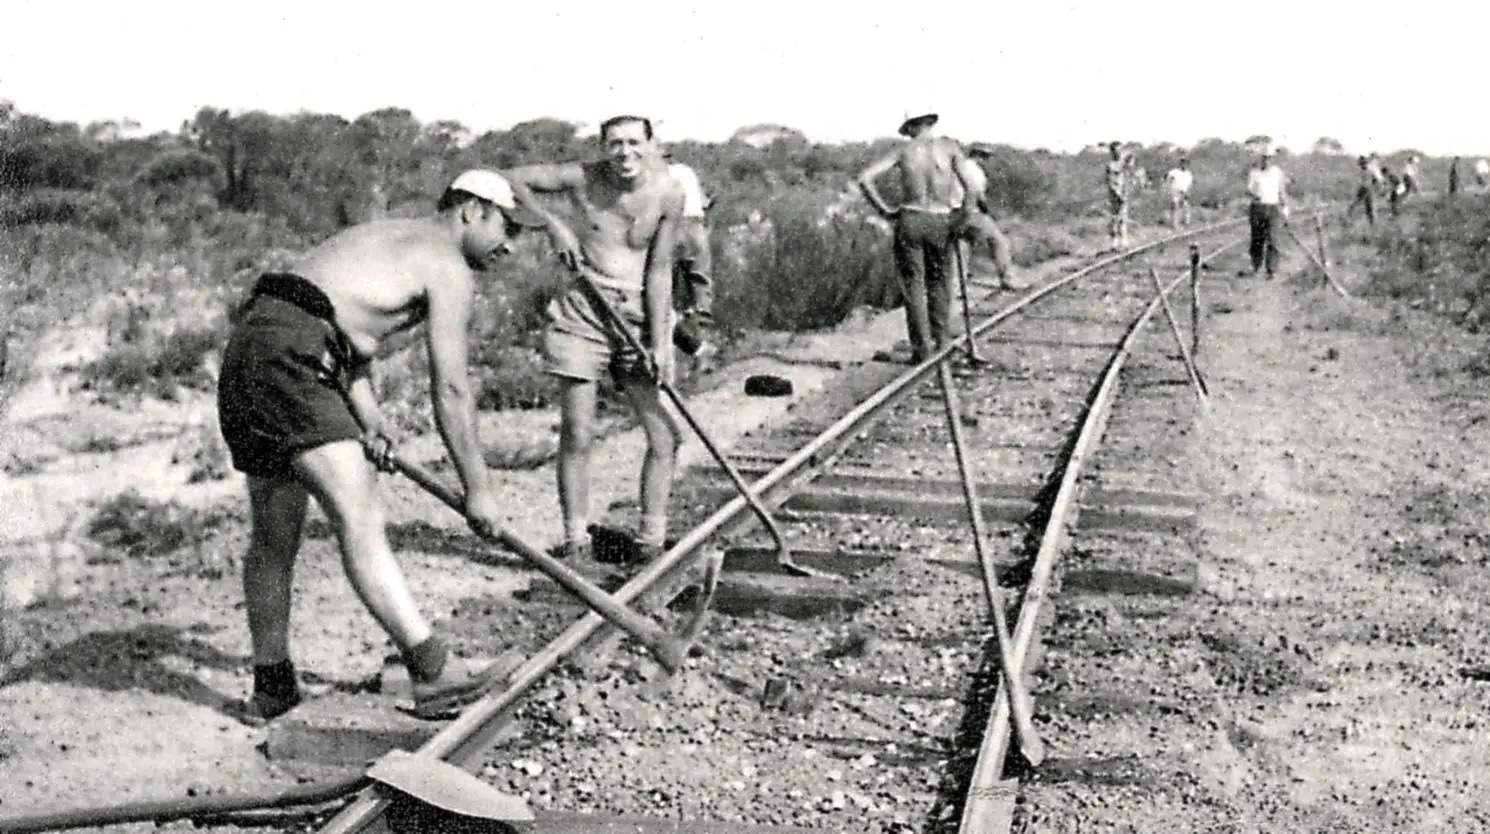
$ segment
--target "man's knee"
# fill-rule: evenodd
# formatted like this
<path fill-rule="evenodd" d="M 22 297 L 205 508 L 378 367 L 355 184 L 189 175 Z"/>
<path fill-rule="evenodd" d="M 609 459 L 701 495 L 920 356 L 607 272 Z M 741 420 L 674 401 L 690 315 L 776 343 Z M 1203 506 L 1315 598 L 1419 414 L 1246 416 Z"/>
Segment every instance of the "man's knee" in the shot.
<path fill-rule="evenodd" d="M 322 445 L 298 454 L 294 462 L 295 469 L 334 527 L 345 532 L 364 530 L 368 525 L 381 524 L 381 506 L 376 497 L 376 474 L 359 441 L 347 440 Z"/>

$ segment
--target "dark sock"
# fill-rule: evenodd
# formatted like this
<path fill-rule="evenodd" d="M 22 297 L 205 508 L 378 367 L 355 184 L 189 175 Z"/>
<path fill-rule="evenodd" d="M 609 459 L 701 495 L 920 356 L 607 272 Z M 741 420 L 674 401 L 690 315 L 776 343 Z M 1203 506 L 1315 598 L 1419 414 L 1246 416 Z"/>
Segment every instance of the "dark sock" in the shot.
<path fill-rule="evenodd" d="M 421 682 L 427 682 L 437 679 L 443 671 L 449 654 L 448 646 L 440 636 L 434 635 L 405 653 L 405 663 L 413 680 Z"/>
<path fill-rule="evenodd" d="M 287 659 L 271 664 L 254 666 L 254 691 L 271 697 L 286 698 L 295 694 L 298 688 L 294 667 L 291 661 Z"/>

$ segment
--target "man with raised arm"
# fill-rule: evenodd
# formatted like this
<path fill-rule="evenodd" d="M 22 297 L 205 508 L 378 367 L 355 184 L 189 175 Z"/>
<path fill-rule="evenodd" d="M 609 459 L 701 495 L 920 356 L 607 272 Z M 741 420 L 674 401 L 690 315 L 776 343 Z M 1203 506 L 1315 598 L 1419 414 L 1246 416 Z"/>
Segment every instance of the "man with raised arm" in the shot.
<path fill-rule="evenodd" d="M 598 161 L 524 166 L 504 172 L 513 184 L 519 201 L 543 218 L 558 256 L 571 269 L 584 269 L 594 278 L 600 294 L 641 337 L 656 363 L 651 369 L 627 344 L 584 289 L 578 286 L 551 302 L 544 349 L 549 370 L 561 383 L 561 434 L 557 489 L 564 518 L 564 541 L 553 550 L 560 558 L 589 558 L 591 551 L 588 520 L 590 451 L 593 444 L 598 382 L 607 370 L 635 410 L 648 441 L 640 483 L 641 527 L 635 539 L 638 558 L 649 561 L 663 552 L 667 529 L 667 512 L 682 429 L 663 404 L 656 380 L 672 381 L 673 365 L 672 271 L 684 198 L 681 186 L 659 163 L 652 123 L 645 117 L 625 115 L 610 118 L 599 127 L 604 154 Z M 536 199 L 534 193 L 561 195 L 574 215 L 579 234 Z"/>
<path fill-rule="evenodd" d="M 977 184 L 972 162 L 959 142 L 930 132 L 940 117 L 933 112 L 906 118 L 898 132 L 911 141 L 868 166 L 856 180 L 864 196 L 881 215 L 894 223 L 894 250 L 904 298 L 912 363 L 917 365 L 948 342 L 947 326 L 950 318 L 952 250 L 976 208 Z M 904 202 L 895 208 L 888 205 L 876 188 L 875 181 L 892 170 L 897 172 Z"/>
<path fill-rule="evenodd" d="M 369 365 L 424 322 L 435 417 L 464 488 L 466 520 L 478 534 L 495 535 L 501 514 L 491 491 L 475 422 L 475 398 L 467 369 L 467 328 L 471 318 L 475 270 L 492 271 L 520 229 L 540 222 L 517 206 L 508 183 L 492 171 L 462 173 L 445 191 L 432 218 L 378 220 L 349 228 L 308 251 L 291 272 L 263 274 L 239 312 L 223 356 L 217 396 L 220 426 L 235 468 L 247 475 L 251 520 L 250 542 L 242 569 L 255 683 L 245 719 L 265 722 L 293 708 L 302 698 L 290 656 L 288 636 L 293 572 L 309 498 L 314 497 L 335 530 L 345 573 L 364 605 L 397 645 L 410 672 L 416 715 L 438 719 L 477 698 L 495 679 L 495 665 L 478 670 L 451 655 L 449 644 L 420 614 L 386 536 L 373 461 L 384 467 L 393 442 L 370 385 Z"/>

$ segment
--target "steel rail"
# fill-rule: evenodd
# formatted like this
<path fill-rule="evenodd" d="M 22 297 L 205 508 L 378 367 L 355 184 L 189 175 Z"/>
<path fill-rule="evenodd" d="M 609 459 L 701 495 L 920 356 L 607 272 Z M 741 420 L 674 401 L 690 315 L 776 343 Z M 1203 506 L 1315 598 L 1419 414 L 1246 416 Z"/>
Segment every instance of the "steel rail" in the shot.
<path fill-rule="evenodd" d="M 1094 261 L 1031 292 L 978 324 L 972 332 L 952 341 L 881 388 L 751 486 L 751 491 L 767 504 L 784 499 L 783 488 L 811 479 L 857 438 L 859 434 L 935 372 L 936 367 L 969 340 L 977 338 L 1038 301 L 1088 275 L 1174 243 L 1224 230 L 1245 222 L 1245 218 L 1235 218 L 1174 234 Z M 602 638 L 611 626 L 598 614 L 587 612 L 512 673 L 509 686 L 478 701 L 414 752 L 418 755 L 434 757 L 468 769 L 511 718 L 524 697 L 553 669 L 593 638 Z M 624 605 L 657 586 L 685 574 L 704 554 L 704 545 L 742 517 L 750 507 L 744 498 L 738 495 L 689 532 L 657 560 L 649 564 L 612 595 Z M 355 834 L 378 821 L 392 798 L 385 788 L 375 785 L 365 789 L 319 830 L 324 834 Z"/>
<path fill-rule="evenodd" d="M 1037 632 L 1037 623 L 1057 559 L 1064 547 L 1069 529 L 1079 511 L 1076 501 L 1078 483 L 1084 464 L 1099 444 L 1115 401 L 1120 374 L 1142 331 L 1161 307 L 1162 296 L 1156 295 L 1129 327 L 1103 372 L 1068 458 L 1063 467 L 1031 571 L 1031 577 L 1022 598 L 1013 638 L 1013 664 L 1023 675 Z M 1011 829 L 1015 791 L 1000 789 L 1001 776 L 1010 745 L 1011 724 L 1006 685 L 1000 679 L 964 802 L 959 834 L 984 834 Z M 1204 263 L 1246 242 L 1243 238 L 1223 245 L 1200 259 Z M 1167 293 L 1189 278 L 1188 268 L 1165 289 Z"/>

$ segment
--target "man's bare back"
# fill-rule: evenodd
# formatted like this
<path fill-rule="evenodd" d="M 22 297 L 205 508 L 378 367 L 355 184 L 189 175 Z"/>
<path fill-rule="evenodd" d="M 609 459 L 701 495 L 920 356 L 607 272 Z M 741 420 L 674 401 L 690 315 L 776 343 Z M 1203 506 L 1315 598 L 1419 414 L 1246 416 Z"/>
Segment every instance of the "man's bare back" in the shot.
<path fill-rule="evenodd" d="M 336 314 L 335 322 L 359 357 L 367 360 L 388 352 L 395 338 L 425 321 L 428 314 L 428 297 L 432 286 L 469 295 L 473 282 L 470 264 L 450 245 L 448 232 L 427 219 L 376 221 L 344 231 L 309 251 L 292 271 L 319 287 L 332 303 Z"/>
<path fill-rule="evenodd" d="M 953 140 L 939 135 L 915 138 L 901 149 L 897 158 L 897 166 L 904 197 L 902 208 L 941 212 L 951 210 L 961 204 L 962 188 L 955 168 L 956 160 L 962 153 L 960 146 Z"/>

